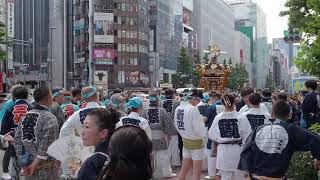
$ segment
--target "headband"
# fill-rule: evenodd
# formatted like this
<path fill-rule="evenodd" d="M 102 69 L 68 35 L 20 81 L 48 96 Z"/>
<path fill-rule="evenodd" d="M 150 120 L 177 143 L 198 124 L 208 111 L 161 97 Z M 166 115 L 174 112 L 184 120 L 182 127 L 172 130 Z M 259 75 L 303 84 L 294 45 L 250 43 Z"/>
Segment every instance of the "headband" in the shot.
<path fill-rule="evenodd" d="M 92 90 L 86 93 L 82 92 L 81 93 L 84 98 L 88 98 L 94 95 L 97 91 L 97 89 L 96 88 L 92 86 L 93 87 L 90 87 L 91 89 Z"/>

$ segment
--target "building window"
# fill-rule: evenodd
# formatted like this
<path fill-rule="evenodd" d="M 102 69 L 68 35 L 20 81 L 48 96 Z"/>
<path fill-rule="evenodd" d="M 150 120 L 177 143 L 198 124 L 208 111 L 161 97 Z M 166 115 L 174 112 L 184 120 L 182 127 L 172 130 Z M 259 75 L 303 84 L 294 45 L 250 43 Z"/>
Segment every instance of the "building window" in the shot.
<path fill-rule="evenodd" d="M 118 39 L 119 38 L 123 37 L 121 35 L 121 30 L 118 30 L 117 37 L 118 35 Z"/>
<path fill-rule="evenodd" d="M 121 48 L 122 47 L 120 43 L 118 45 L 118 49 L 117 49 L 120 53 L 122 51 Z"/>
<path fill-rule="evenodd" d="M 121 84 L 125 83 L 125 72 L 123 71 L 118 71 L 118 83 Z"/>
<path fill-rule="evenodd" d="M 126 4 L 124 3 L 122 3 L 122 11 L 125 11 L 126 9 Z"/>

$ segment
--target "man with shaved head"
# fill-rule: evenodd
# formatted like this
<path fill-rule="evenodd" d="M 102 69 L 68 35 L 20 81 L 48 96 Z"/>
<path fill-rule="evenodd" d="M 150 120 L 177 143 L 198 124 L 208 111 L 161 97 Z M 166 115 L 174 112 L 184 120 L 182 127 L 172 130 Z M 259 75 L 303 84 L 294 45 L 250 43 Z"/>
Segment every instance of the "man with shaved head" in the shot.
<path fill-rule="evenodd" d="M 104 108 L 104 106 L 100 106 L 99 101 L 99 97 L 96 88 L 92 86 L 88 86 L 83 88 L 81 93 L 83 98 L 85 102 L 86 102 L 84 107 L 77 111 L 71 116 L 68 119 L 63 125 L 60 132 L 60 138 L 63 137 L 74 135 L 79 135 L 81 134 L 82 126 L 84 120 L 89 112 L 95 109 L 100 108 Z"/>

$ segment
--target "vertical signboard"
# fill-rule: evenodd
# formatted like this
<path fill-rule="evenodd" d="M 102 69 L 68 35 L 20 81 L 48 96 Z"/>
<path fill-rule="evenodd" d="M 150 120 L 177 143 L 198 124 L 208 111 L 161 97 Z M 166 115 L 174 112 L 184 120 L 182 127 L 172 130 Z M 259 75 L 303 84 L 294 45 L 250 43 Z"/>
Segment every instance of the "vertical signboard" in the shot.
<path fill-rule="evenodd" d="M 113 29 L 114 21 L 114 14 L 112 13 L 105 13 L 95 12 L 94 15 L 94 42 L 97 43 L 114 43 L 114 27 Z"/>
<path fill-rule="evenodd" d="M 10 38 L 14 38 L 14 6 L 15 0 L 7 0 L 7 8 L 8 12 L 7 19 L 7 27 L 8 37 Z"/>
<path fill-rule="evenodd" d="M 95 71 L 94 74 L 94 84 L 99 87 L 101 87 L 105 90 L 109 89 L 108 88 L 108 71 Z"/>

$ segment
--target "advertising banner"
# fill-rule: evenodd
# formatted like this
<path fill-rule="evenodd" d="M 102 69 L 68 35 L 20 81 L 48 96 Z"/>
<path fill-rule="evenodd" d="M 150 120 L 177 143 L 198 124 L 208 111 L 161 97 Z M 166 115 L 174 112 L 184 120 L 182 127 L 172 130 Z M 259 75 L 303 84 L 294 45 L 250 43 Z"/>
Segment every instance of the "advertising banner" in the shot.
<path fill-rule="evenodd" d="M 14 38 L 14 6 L 15 0 L 7 0 L 7 8 L 8 12 L 7 17 L 7 29 L 8 37 L 10 38 Z"/>
<path fill-rule="evenodd" d="M 299 78 L 293 78 L 292 81 L 292 93 L 297 92 L 304 90 L 306 90 L 305 87 L 305 82 L 308 80 L 317 79 L 313 77 L 301 77 Z"/>
<path fill-rule="evenodd" d="M 106 65 L 111 65 L 113 64 L 114 56 L 115 58 L 115 53 L 114 49 L 102 48 L 97 48 L 93 50 L 93 59 L 95 60 L 95 64 Z"/>
<path fill-rule="evenodd" d="M 145 74 L 141 72 L 137 71 L 134 71 L 130 72 L 126 72 L 126 85 L 129 87 L 148 87 L 149 85 L 149 77 Z"/>
<path fill-rule="evenodd" d="M 103 13 L 95 12 L 94 15 L 94 42 L 97 43 L 114 43 L 114 29 L 113 27 L 114 23 L 114 14 L 112 13 Z"/>

